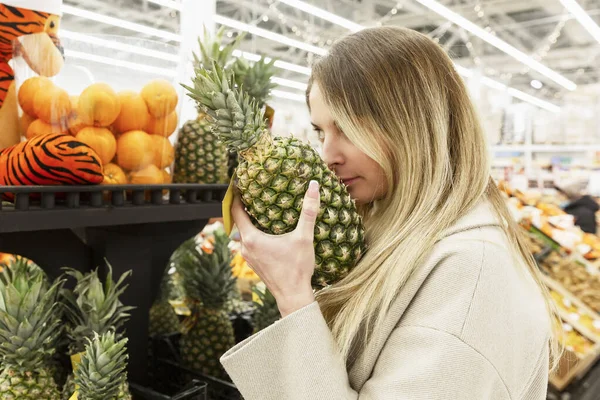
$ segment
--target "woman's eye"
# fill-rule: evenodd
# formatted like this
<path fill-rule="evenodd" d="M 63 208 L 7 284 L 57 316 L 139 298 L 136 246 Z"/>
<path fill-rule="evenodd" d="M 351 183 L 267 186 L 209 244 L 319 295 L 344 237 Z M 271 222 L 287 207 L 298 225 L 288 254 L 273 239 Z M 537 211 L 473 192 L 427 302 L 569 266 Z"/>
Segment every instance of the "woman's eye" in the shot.
<path fill-rule="evenodd" d="M 324 132 L 320 129 L 315 129 L 317 128 L 313 129 L 316 132 L 318 140 L 321 142 L 324 142 L 325 136 Z"/>

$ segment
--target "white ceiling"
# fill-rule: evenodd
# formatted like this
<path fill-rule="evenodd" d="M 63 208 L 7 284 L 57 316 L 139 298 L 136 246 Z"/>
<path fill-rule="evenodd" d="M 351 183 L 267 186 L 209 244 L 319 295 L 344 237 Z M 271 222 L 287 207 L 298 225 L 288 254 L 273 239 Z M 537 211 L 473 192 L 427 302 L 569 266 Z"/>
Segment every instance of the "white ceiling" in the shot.
<path fill-rule="evenodd" d="M 598 82 L 600 78 L 600 46 L 582 26 L 566 12 L 558 0 L 440 0 L 444 5 L 480 26 L 494 31 L 500 38 L 579 85 Z M 519 62 L 427 9 L 414 0 L 304 0 L 308 2 L 363 25 L 372 26 L 380 24 L 410 27 L 436 38 L 450 53 L 457 63 L 466 67 L 480 66 L 486 75 L 509 85 L 543 98 L 559 102 L 566 90 L 534 71 L 529 71 Z M 301 41 L 325 47 L 348 30 L 273 0 L 217 0 L 217 14 L 261 27 Z M 111 16 L 170 32 L 179 33 L 179 11 L 144 0 L 63 0 L 65 4 Z M 309 66 L 312 54 L 259 37 L 248 35 L 242 46 L 243 50 L 275 57 L 295 64 Z M 63 18 L 63 29 L 85 33 L 103 33 L 144 36 L 136 32 L 66 14 Z M 600 0 L 578 0 L 596 22 L 600 24 Z M 297 81 L 306 81 L 306 76 L 285 70 L 280 76 Z M 541 90 L 530 88 L 531 79 L 538 79 L 545 84 Z"/>

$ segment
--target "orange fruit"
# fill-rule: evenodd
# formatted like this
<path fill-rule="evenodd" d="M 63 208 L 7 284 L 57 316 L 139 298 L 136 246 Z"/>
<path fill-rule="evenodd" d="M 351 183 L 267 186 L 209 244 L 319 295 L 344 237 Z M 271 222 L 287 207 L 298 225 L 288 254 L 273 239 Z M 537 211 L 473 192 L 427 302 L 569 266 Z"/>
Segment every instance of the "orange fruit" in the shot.
<path fill-rule="evenodd" d="M 146 167 L 152 163 L 154 158 L 154 143 L 150 135 L 143 131 L 139 130 L 135 130 L 124 133 L 120 135 L 117 141 L 117 161 L 120 166 L 127 170 L 140 170 Z"/>
<path fill-rule="evenodd" d="M 22 136 L 26 136 L 26 134 L 31 123 L 37 119 L 24 112 L 20 118 L 20 131 Z"/>
<path fill-rule="evenodd" d="M 129 184 L 160 184 L 164 183 L 164 179 L 163 172 L 154 165 L 150 164 L 144 168 L 136 171 L 131 172 L 129 176 Z"/>
<path fill-rule="evenodd" d="M 55 85 L 48 77 L 37 76 L 27 79 L 21 86 L 18 93 L 18 102 L 24 112 L 32 116 L 36 116 L 34 108 L 34 102 L 36 93 L 47 90 Z"/>
<path fill-rule="evenodd" d="M 119 98 L 113 89 L 109 85 L 102 83 L 97 83 L 89 86 L 80 94 L 78 101 L 78 110 L 80 117 L 85 124 L 89 126 L 107 127 L 113 123 L 117 118 L 121 109 Z"/>
<path fill-rule="evenodd" d="M 171 165 L 174 159 L 175 149 L 167 138 L 159 135 L 150 135 L 153 142 L 153 147 L 154 153 L 153 162 L 158 168 L 163 169 Z"/>
<path fill-rule="evenodd" d="M 141 95 L 133 91 L 123 91 L 118 93 L 119 100 L 121 105 L 121 110 L 113 125 L 117 132 L 125 132 L 133 130 L 144 130 L 150 117 L 147 106 Z"/>
<path fill-rule="evenodd" d="M 166 116 L 158 118 L 151 116 L 150 117 L 146 126 L 146 132 L 153 135 L 160 135 L 166 137 L 170 136 L 177 128 L 178 121 L 178 117 L 175 111 Z"/>
<path fill-rule="evenodd" d="M 59 124 L 64 122 L 68 117 L 71 111 L 71 101 L 68 93 L 63 89 L 56 86 L 46 87 L 36 93 L 34 99 L 34 112 L 37 117 L 47 123 L 54 124 Z"/>
<path fill-rule="evenodd" d="M 175 89 L 171 83 L 164 79 L 155 79 L 144 86 L 141 92 L 142 97 L 146 103 L 149 111 L 151 115 L 157 118 L 164 117 L 174 112 L 178 102 L 178 96 Z"/>
<path fill-rule="evenodd" d="M 109 163 L 114 157 L 116 153 L 116 148 L 117 144 L 114 135 L 108 129 L 99 127 L 85 127 L 78 132 L 76 136 L 77 139 L 91 147 L 99 156 L 103 165 Z"/>
<path fill-rule="evenodd" d="M 128 181 L 125 172 L 117 165 L 113 163 L 109 163 L 103 166 L 104 180 L 102 184 L 107 185 L 112 185 L 127 184 Z"/>
<path fill-rule="evenodd" d="M 28 128 L 25 135 L 27 139 L 31 139 L 32 137 L 41 135 L 48 134 L 64 133 L 60 126 L 54 125 L 49 124 L 40 119 L 37 119 L 29 124 Z"/>

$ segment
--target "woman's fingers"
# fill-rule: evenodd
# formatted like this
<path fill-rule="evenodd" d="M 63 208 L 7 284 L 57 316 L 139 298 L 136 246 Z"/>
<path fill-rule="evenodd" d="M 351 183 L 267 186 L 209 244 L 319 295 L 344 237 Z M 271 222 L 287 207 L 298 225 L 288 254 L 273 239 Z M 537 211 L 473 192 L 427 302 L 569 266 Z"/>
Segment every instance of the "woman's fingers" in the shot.
<path fill-rule="evenodd" d="M 304 237 L 310 238 L 311 244 L 314 235 L 315 223 L 319 212 L 320 204 L 319 185 L 317 181 L 311 181 L 308 189 L 303 200 L 301 212 L 296 230 Z"/>
<path fill-rule="evenodd" d="M 232 216 L 235 224 L 238 228 L 242 241 L 246 237 L 253 233 L 257 230 L 252 223 L 249 216 L 246 211 L 240 197 L 236 194 L 233 201 L 231 209 Z"/>

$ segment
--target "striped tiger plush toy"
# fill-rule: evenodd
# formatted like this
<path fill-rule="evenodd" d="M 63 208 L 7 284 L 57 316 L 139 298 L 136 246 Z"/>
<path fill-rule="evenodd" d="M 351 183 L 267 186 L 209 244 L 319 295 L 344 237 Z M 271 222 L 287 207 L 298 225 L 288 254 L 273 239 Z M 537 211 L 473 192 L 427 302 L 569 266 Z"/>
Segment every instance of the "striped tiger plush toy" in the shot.
<path fill-rule="evenodd" d="M 0 151 L 0 186 L 43 185 L 82 185 L 102 183 L 104 178 L 101 160 L 94 150 L 85 144 L 76 140 L 73 136 L 62 134 L 48 134 L 38 136 Z M 12 200 L 12 196 L 4 195 L 6 200 Z"/>
<path fill-rule="evenodd" d="M 63 0 L 0 0 L 0 125 L 3 129 L 0 133 L 0 149 L 18 143 L 20 139 L 17 103 L 14 81 L 14 72 L 8 63 L 15 54 L 22 57 L 30 68 L 39 75 L 51 77 L 59 73 L 64 63 L 63 50 L 57 35 L 60 25 L 60 10 Z"/>

